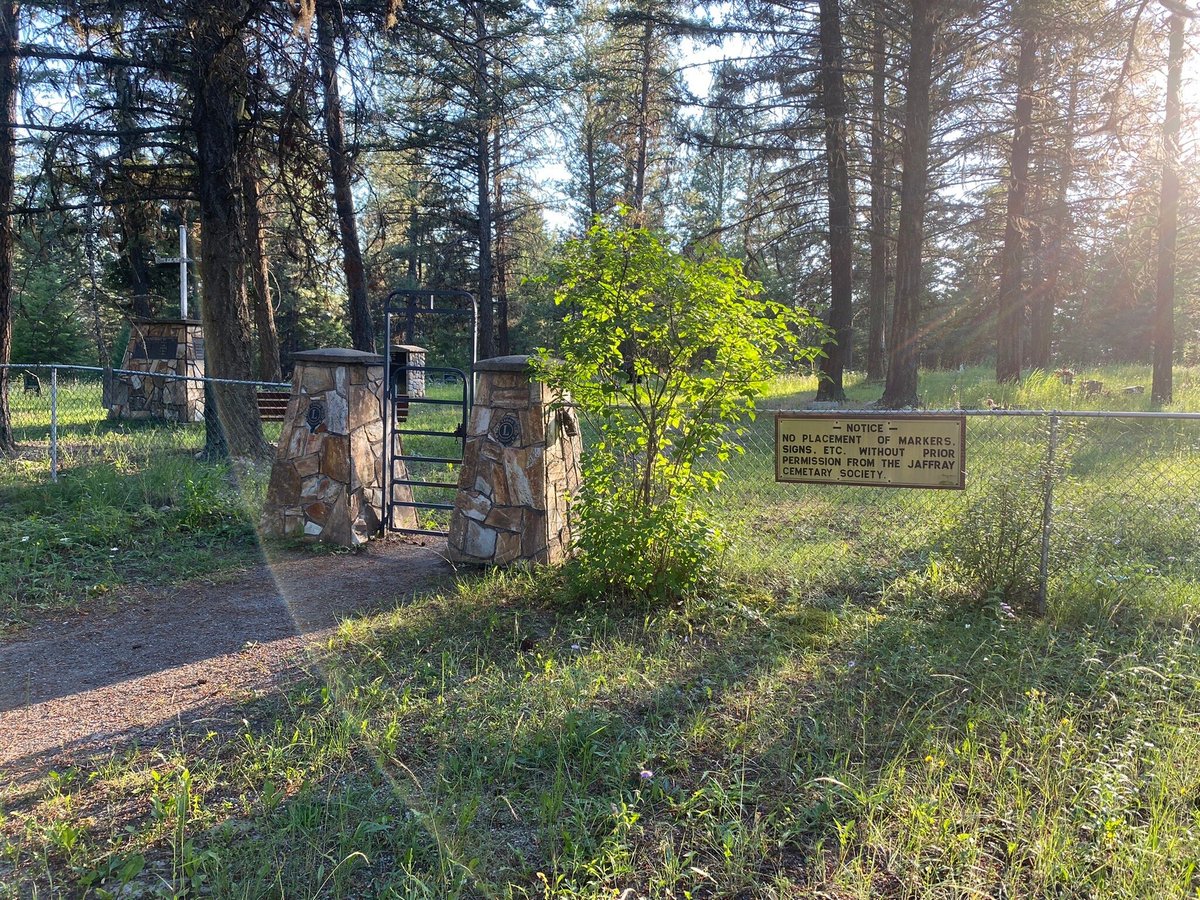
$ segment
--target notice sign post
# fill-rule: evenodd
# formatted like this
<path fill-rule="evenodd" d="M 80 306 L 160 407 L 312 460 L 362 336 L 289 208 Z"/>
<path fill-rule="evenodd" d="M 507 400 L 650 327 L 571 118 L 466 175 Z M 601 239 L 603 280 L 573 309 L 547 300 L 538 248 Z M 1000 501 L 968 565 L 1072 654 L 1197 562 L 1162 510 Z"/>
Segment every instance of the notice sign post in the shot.
<path fill-rule="evenodd" d="M 853 416 L 777 412 L 775 422 L 776 481 L 783 482 L 866 486 L 965 489 L 966 417 L 961 415 L 925 414 L 904 414 Z"/>

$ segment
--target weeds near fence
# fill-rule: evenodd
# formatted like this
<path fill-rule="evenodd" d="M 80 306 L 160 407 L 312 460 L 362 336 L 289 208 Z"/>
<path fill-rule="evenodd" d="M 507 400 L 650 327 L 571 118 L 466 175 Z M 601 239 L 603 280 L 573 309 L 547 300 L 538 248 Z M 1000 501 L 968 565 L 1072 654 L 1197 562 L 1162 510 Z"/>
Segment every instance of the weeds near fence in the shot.
<path fill-rule="evenodd" d="M 1133 418 L 1117 413 L 1022 414 L 997 409 L 969 414 L 967 436 L 967 490 L 958 492 L 776 484 L 773 476 L 773 425 L 765 415 L 743 437 L 744 453 L 730 457 L 714 506 L 732 547 L 726 567 L 743 575 L 809 596 L 879 594 L 892 580 L 929 570 L 967 597 L 993 599 L 1037 610 L 1042 583 L 1051 602 L 1071 603 L 1111 592 L 1114 611 L 1121 606 L 1181 607 L 1198 599 L 1195 573 L 1200 570 L 1200 416 L 1179 413 Z M 1044 512 L 1049 512 L 1044 580 L 1041 562 Z M 1050 451 L 1051 418 L 1059 432 Z"/>
<path fill-rule="evenodd" d="M 0 604 L 0 630 L 13 628 L 92 597 L 102 599 L 121 586 L 171 583 L 196 576 L 237 569 L 260 559 L 254 529 L 264 489 L 264 472 L 244 472 L 236 479 L 227 467 L 199 463 L 185 452 L 136 461 L 128 459 L 73 465 L 59 484 L 0 484 Z"/>

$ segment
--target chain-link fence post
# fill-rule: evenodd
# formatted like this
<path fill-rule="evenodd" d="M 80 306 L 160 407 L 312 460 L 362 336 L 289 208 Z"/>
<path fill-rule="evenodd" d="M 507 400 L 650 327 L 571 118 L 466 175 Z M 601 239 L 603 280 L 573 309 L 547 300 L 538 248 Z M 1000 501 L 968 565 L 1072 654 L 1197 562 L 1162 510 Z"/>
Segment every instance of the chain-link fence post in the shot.
<path fill-rule="evenodd" d="M 1055 476 L 1055 459 L 1057 447 L 1059 418 L 1053 414 L 1049 418 L 1049 426 L 1046 463 L 1043 478 L 1043 500 L 1038 590 L 1036 605 L 1036 615 L 1042 616 L 1046 615 L 1049 572 L 1049 555 L 1053 513 L 1053 487 Z"/>
<path fill-rule="evenodd" d="M 57 366 L 51 366 L 51 398 L 50 421 L 50 474 L 52 482 L 58 482 L 58 458 L 57 425 L 58 387 L 58 371 Z"/>

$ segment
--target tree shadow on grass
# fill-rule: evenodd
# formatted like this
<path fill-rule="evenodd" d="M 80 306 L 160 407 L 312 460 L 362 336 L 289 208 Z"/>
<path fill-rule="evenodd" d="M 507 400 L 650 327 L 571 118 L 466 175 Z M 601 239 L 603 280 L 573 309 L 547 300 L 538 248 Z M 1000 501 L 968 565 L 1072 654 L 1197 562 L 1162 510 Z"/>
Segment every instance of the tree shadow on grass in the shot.
<path fill-rule="evenodd" d="M 1179 765 L 1195 772 L 1200 758 L 1186 752 L 1190 742 L 1172 710 L 1193 708 L 1198 695 L 1192 672 L 1200 657 L 1191 633 L 1129 620 L 1068 627 L 1014 619 L 990 610 L 930 610 L 923 616 L 909 609 L 875 620 L 845 644 L 843 661 L 818 680 L 806 708 L 763 708 L 787 726 L 759 758 L 792 785 L 798 817 L 779 803 L 763 816 L 775 819 L 779 850 L 769 857 L 786 879 L 828 880 L 832 889 L 843 876 L 850 893 L 908 896 L 950 883 L 986 895 L 1037 896 L 1090 886 L 1102 891 L 1108 879 L 1141 885 L 1132 896 L 1169 892 L 1159 879 L 1175 877 L 1144 863 L 1159 843 L 1189 838 L 1192 799 L 1167 786 Z M 1112 795 L 1111 787 L 1128 777 L 1130 764 L 1142 770 L 1144 790 Z M 1107 819 L 1131 826 L 1122 848 L 1096 824 Z"/>
<path fill-rule="evenodd" d="M 977 785 L 964 797 L 963 779 L 992 772 L 1005 742 L 1040 742 L 1057 729 L 1087 725 L 1097 733 L 1079 744 L 1104 754 L 1144 738 L 1152 723 L 1109 708 L 1113 695 L 1154 704 L 1159 689 L 1130 673 L 1149 666 L 1162 667 L 1162 644 L 1136 627 L 1059 630 L 985 611 L 903 610 L 883 618 L 845 610 L 851 625 L 826 647 L 828 633 L 839 629 L 810 608 L 700 626 L 684 617 L 657 624 L 571 611 L 506 609 L 441 614 L 427 627 L 398 628 L 348 650 L 362 668 L 353 683 L 399 677 L 397 690 L 425 719 L 397 719 L 403 739 L 379 754 L 381 767 L 416 774 L 436 810 L 471 808 L 469 817 L 445 819 L 441 847 L 493 886 L 513 879 L 531 886 L 538 870 L 577 886 L 735 894 L 768 884 L 822 882 L 849 856 L 882 891 L 911 882 L 920 866 L 903 813 L 908 791 L 930 790 L 932 802 L 954 807 L 961 822 L 951 840 L 1004 813 L 1012 797 L 1042 791 L 1071 754 L 1041 756 L 994 793 Z M 1038 813 L 1033 807 L 1007 811 L 1016 819 L 977 837 L 982 849 L 969 865 L 985 886 L 1016 859 L 996 862 L 998 848 L 1035 839 Z M 572 646 L 598 627 L 603 634 L 593 648 Z M 517 637 L 536 628 L 542 634 L 523 652 Z M 864 818 L 860 837 L 839 829 Z M 1085 867 L 1088 851 L 1068 859 Z M 960 873 L 948 863 L 943 874 L 951 880 Z M 392 718 L 383 699 L 381 722 Z M 890 832 L 896 846 L 878 844 Z"/>
<path fill-rule="evenodd" d="M 697 722 L 716 708 L 731 720 L 743 715 L 742 696 L 778 671 L 790 657 L 822 639 L 832 617 L 804 609 L 781 634 L 749 608 L 732 609 L 719 623 L 689 618 L 610 614 L 599 610 L 557 609 L 511 601 L 488 605 L 450 601 L 371 629 L 351 630 L 340 661 L 332 665 L 331 686 L 347 716 L 363 723 L 360 736 L 393 794 L 366 816 L 395 815 L 395 801 L 424 828 L 420 846 L 392 844 L 372 852 L 410 860 L 409 878 L 435 882 L 449 872 L 467 889 L 488 892 L 514 883 L 536 892 L 539 872 L 571 878 L 591 869 L 601 879 L 620 876 L 640 853 L 641 839 L 626 826 L 634 810 L 678 806 L 703 784 L 705 771 L 725 766 L 722 735 Z M 649 821 L 656 832 L 664 823 Z"/>
<path fill-rule="evenodd" d="M 1170 699 L 1187 702 L 1174 671 L 1198 658 L 1189 637 L 1103 623 L 1061 630 L 988 612 L 906 607 L 884 614 L 863 609 L 729 603 L 662 613 L 553 606 L 494 583 L 492 588 L 470 587 L 348 626 L 323 661 L 324 679 L 302 684 L 272 719 L 226 746 L 210 761 L 248 804 L 195 838 L 216 854 L 215 883 L 249 897 L 311 891 L 318 871 L 335 897 L 398 891 L 405 896 L 540 895 L 547 884 L 589 895 L 633 887 L 639 895 L 748 896 L 831 888 L 850 869 L 872 895 L 908 895 L 928 883 L 975 883 L 985 892 L 1030 861 L 1006 857 L 1008 843 L 1036 838 L 1034 809 L 1010 805 L 1020 792 L 1041 798 L 1056 768 L 1069 768 L 1062 728 L 1096 731 L 1095 754 L 1111 756 L 1151 726 L 1127 705 L 1162 708 L 1162 677 L 1147 682 L 1137 673 L 1152 667 L 1170 683 Z M 931 803 L 937 828 L 928 833 L 910 811 Z M 981 847 L 975 856 L 954 861 L 954 843 Z M 1013 876 L 1033 895 L 1040 887 L 1027 872 Z"/>

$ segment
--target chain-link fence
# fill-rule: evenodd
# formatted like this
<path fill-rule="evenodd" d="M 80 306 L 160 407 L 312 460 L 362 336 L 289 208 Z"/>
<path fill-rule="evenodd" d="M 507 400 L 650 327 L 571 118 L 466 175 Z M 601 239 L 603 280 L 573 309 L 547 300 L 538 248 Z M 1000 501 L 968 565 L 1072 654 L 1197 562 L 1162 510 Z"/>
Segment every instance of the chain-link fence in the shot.
<path fill-rule="evenodd" d="M 1038 606 L 1048 597 L 1060 609 L 1077 602 L 1088 609 L 1150 604 L 1164 613 L 1196 605 L 1200 591 L 1200 413 L 1047 412 L 1020 410 L 966 410 L 966 489 L 960 491 L 778 483 L 775 479 L 774 409 L 764 408 L 739 439 L 743 451 L 724 463 L 726 478 L 711 500 L 713 517 L 727 540 L 726 567 L 806 595 L 881 595 L 904 586 L 951 595 L 991 596 L 1000 603 Z M 93 462 L 116 465 L 164 452 L 198 452 L 204 445 L 204 423 L 112 418 L 105 404 L 103 369 L 71 366 L 12 366 L 9 400 L 19 452 L 15 465 L 2 466 L 20 478 L 52 478 L 60 468 Z M 255 383 L 262 397 L 289 389 L 287 384 Z M 180 380 L 178 376 L 116 371 L 116 376 Z M 278 439 L 278 422 L 265 423 L 267 439 Z"/>
<path fill-rule="evenodd" d="M 118 466 L 127 461 L 145 459 L 154 454 L 169 452 L 198 452 L 204 448 L 205 427 L 201 417 L 188 421 L 157 415 L 153 408 L 142 410 L 134 418 L 111 415 L 113 383 L 123 380 L 140 389 L 144 384 L 158 387 L 157 397 L 172 392 L 182 395 L 185 383 L 241 383 L 254 385 L 260 396 L 260 406 L 270 414 L 278 412 L 278 393 L 290 390 L 289 383 L 235 382 L 223 379 L 199 379 L 170 374 L 150 374 L 144 371 L 110 370 L 112 382 L 106 392 L 105 370 L 95 367 L 60 365 L 8 365 L 10 379 L 9 406 L 18 454 L 11 468 L 23 477 L 44 477 L 55 481 L 62 467 L 100 461 Z M 263 429 L 268 440 L 278 440 L 279 422 L 266 421 Z"/>
<path fill-rule="evenodd" d="M 904 585 L 945 595 L 991 596 L 1000 604 L 1044 605 L 1047 595 L 1060 609 L 1078 601 L 1089 609 L 1149 604 L 1168 612 L 1200 601 L 1200 414 L 967 410 L 965 491 L 778 483 L 775 479 L 774 410 L 763 410 L 739 440 L 743 451 L 724 464 L 726 478 L 712 499 L 714 517 L 729 541 L 728 565 L 807 593 L 831 595 L 886 594 L 889 589 Z M 888 415 L 856 410 L 850 415 Z"/>

